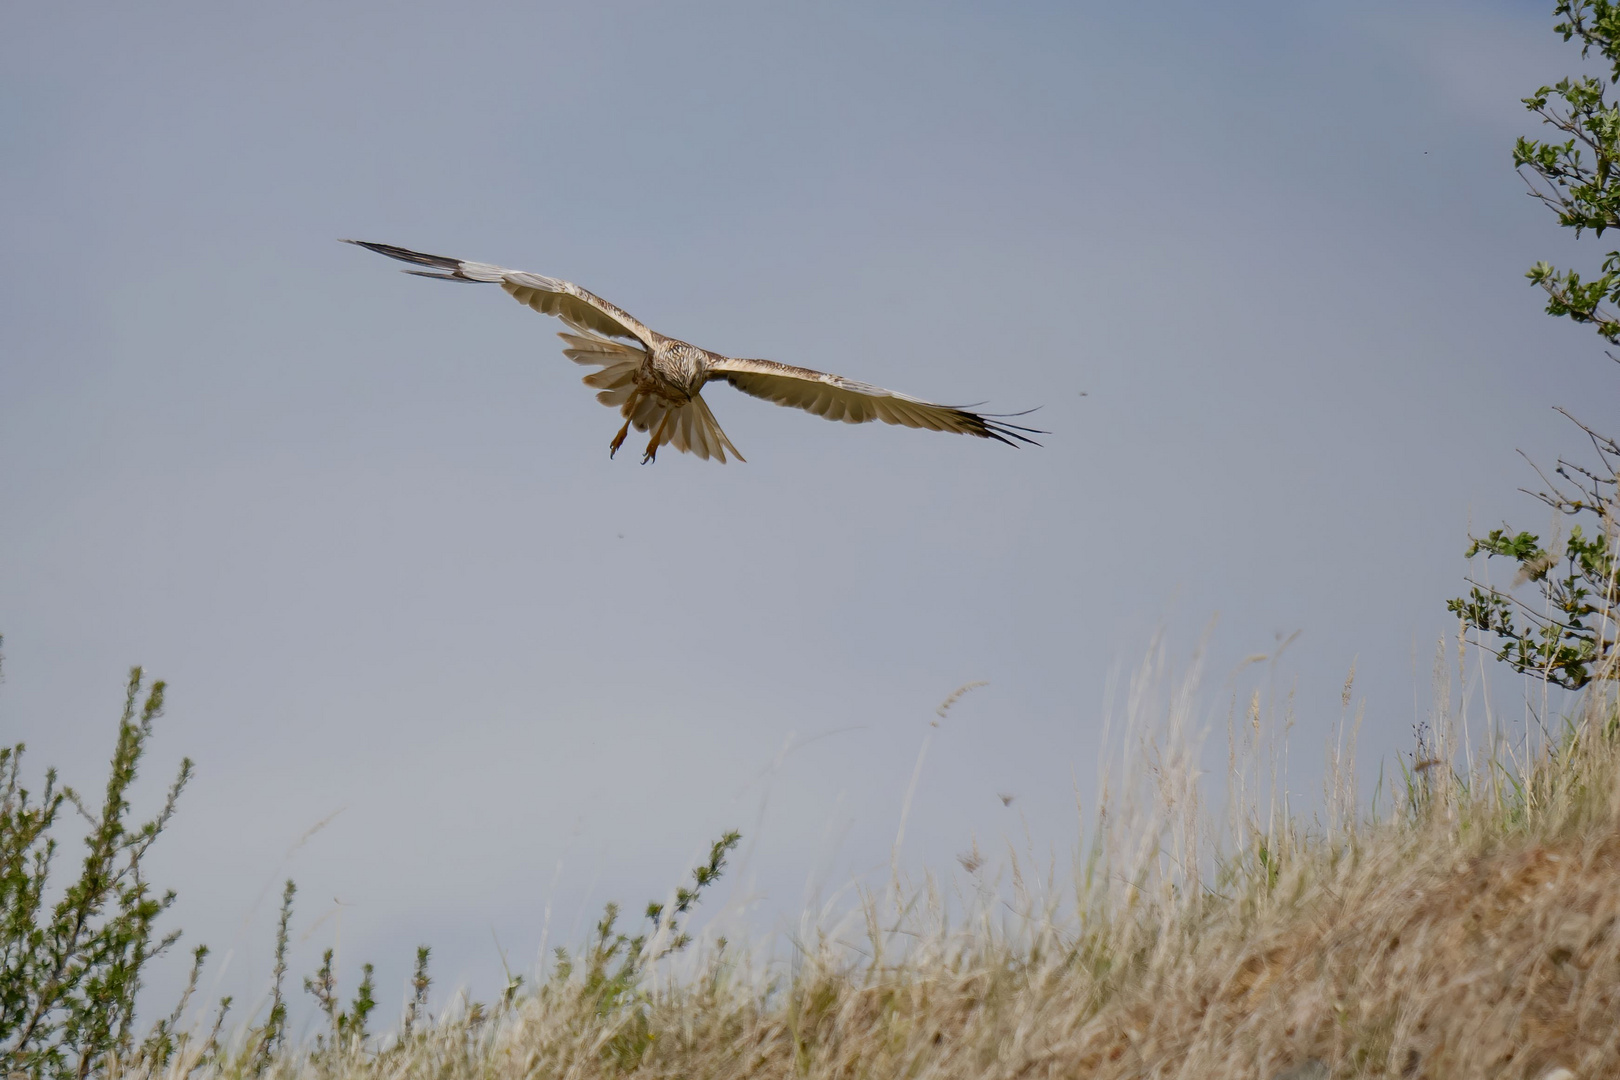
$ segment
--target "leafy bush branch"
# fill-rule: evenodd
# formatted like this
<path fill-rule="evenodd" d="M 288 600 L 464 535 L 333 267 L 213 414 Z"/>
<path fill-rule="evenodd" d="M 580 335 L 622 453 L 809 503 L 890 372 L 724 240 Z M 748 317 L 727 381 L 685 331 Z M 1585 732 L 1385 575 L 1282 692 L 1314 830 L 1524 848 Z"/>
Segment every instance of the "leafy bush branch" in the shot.
<path fill-rule="evenodd" d="M 1551 477 L 1537 468 L 1543 486 L 1529 493 L 1571 522 L 1567 538 L 1556 533 L 1544 544 L 1539 535 L 1505 526 L 1470 540 L 1467 557 L 1504 558 L 1518 565 L 1512 583 L 1506 590 L 1469 578 L 1470 594 L 1447 602 L 1482 647 L 1517 670 L 1569 689 L 1579 689 L 1597 678 L 1613 678 L 1620 663 L 1616 547 L 1620 545 L 1620 443 L 1560 409 L 1585 435 L 1593 456 L 1584 464 L 1560 458 Z M 1603 78 L 1584 76 L 1541 87 L 1523 103 L 1563 137 L 1549 140 L 1518 139 L 1512 161 L 1534 197 L 1553 210 L 1561 226 L 1600 236 L 1620 223 L 1620 105 L 1609 102 Z M 1547 313 L 1592 326 L 1607 343 L 1620 343 L 1620 251 L 1608 252 L 1596 277 L 1585 281 L 1579 272 L 1538 261 L 1526 276 L 1548 293 Z M 1620 5 L 1609 0 L 1557 0 L 1555 29 L 1566 41 L 1579 40 L 1583 59 L 1595 52 L 1609 65 L 1608 86 L 1620 81 Z M 1525 603 L 1512 593 L 1530 582 L 1536 586 L 1541 604 Z"/>
<path fill-rule="evenodd" d="M 1545 487 L 1530 493 L 1560 514 L 1582 519 L 1592 532 L 1575 523 L 1562 543 L 1556 535 L 1546 547 L 1537 535 L 1501 528 L 1473 541 L 1466 555 L 1507 558 L 1519 565 L 1513 586 L 1536 582 L 1544 603 L 1535 608 L 1496 588 L 1470 579 L 1470 596 L 1448 602 L 1471 628 L 1491 634 L 1501 645 L 1484 647 L 1519 671 L 1536 674 L 1559 686 L 1578 690 L 1595 677 L 1611 675 L 1616 653 L 1620 589 L 1617 585 L 1616 534 L 1616 474 L 1620 461 L 1620 445 L 1574 420 L 1588 436 L 1603 473 L 1560 459 L 1554 473 L 1561 483 L 1541 474 Z"/>
<path fill-rule="evenodd" d="M 1567 139 L 1518 139 L 1513 151 L 1513 162 L 1533 196 L 1554 211 L 1561 226 L 1600 235 L 1620 224 L 1620 174 L 1613 168 L 1620 157 L 1620 107 L 1608 101 L 1603 79 L 1585 75 L 1542 87 L 1523 101 L 1530 110 Z M 1575 270 L 1559 270 L 1544 262 L 1535 263 L 1527 276 L 1549 294 L 1548 313 L 1591 325 L 1610 343 L 1620 342 L 1620 317 L 1612 306 L 1620 302 L 1620 252 L 1610 251 L 1604 259 L 1598 277 L 1587 281 Z M 1579 39 L 1583 59 L 1595 49 L 1610 65 L 1610 85 L 1620 79 L 1620 6 L 1608 0 L 1558 0 L 1554 15 L 1562 20 L 1553 28 L 1567 40 Z"/>

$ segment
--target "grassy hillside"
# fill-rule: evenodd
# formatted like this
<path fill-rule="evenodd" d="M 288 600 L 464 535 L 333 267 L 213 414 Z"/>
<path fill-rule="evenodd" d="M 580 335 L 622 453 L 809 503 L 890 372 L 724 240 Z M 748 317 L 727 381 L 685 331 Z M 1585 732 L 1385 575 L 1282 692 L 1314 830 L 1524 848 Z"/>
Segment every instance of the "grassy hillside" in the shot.
<path fill-rule="evenodd" d="M 206 1038 L 185 1039 L 160 1074 L 289 1077 L 1010 1077 L 1475 1077 L 1620 1076 L 1620 730 L 1610 678 L 1596 681 L 1576 714 L 1540 740 L 1471 730 L 1444 699 L 1412 758 L 1381 784 L 1376 807 L 1357 806 L 1350 717 L 1330 758 L 1324 804 L 1304 822 L 1279 797 L 1280 744 L 1265 730 L 1259 698 L 1232 716 L 1227 776 L 1199 777 L 1191 685 L 1167 688 L 1146 668 L 1131 691 L 1131 721 L 1071 883 L 1014 858 L 995 881 L 987 864 L 965 856 L 957 896 L 936 880 L 865 894 L 846 921 L 792 947 L 789 961 L 756 964 L 735 945 L 711 939 L 658 964 L 624 967 L 627 948 L 606 932 L 538 985 L 491 1006 L 463 1006 L 380 1039 L 341 1036 L 268 1054 L 252 1029 L 205 1058 Z M 1224 809 L 1205 806 L 1203 785 L 1232 793 Z"/>

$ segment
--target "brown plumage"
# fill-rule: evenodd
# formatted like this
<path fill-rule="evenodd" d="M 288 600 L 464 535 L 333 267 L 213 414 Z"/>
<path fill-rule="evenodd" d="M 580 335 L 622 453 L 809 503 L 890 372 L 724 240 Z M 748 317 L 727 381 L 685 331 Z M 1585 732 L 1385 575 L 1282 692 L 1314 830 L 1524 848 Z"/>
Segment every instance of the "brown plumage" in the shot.
<path fill-rule="evenodd" d="M 932 403 L 840 376 L 765 360 L 727 357 L 655 332 L 613 304 L 570 282 L 491 265 L 426 254 L 386 244 L 346 241 L 399 260 L 431 268 L 405 272 L 443 280 L 496 283 L 521 302 L 542 313 L 560 318 L 572 331 L 560 333 L 568 359 L 600 368 L 582 380 L 598 391 L 599 402 L 618 409 L 626 421 L 610 444 L 610 457 L 622 444 L 631 426 L 651 434 L 642 462 L 652 462 L 662 444 L 725 463 L 727 452 L 744 460 L 719 426 L 700 393 L 707 381 L 722 380 L 750 395 L 851 424 L 877 420 L 910 427 L 972 435 L 1012 445 L 1035 442 L 1028 436 L 1042 432 L 1004 422 L 1005 417 Z"/>

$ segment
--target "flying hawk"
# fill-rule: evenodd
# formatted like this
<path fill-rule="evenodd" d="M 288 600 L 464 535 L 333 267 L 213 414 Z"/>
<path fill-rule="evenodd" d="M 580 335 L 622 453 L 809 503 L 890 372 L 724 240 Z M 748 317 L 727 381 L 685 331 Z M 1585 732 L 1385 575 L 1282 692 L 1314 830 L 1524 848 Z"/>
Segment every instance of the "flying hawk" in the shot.
<path fill-rule="evenodd" d="M 577 363 L 601 368 L 583 378 L 604 405 L 618 408 L 626 421 L 610 444 L 610 458 L 621 447 L 631 426 L 651 434 L 642 463 L 653 461 L 660 446 L 670 444 L 678 450 L 725 462 L 727 452 L 744 460 L 717 423 L 700 393 L 707 382 L 720 379 L 753 396 L 852 424 L 876 420 L 909 427 L 966 434 L 1010 444 L 1037 444 L 1027 436 L 1043 432 L 1003 422 L 1006 417 L 936 404 L 836 375 L 761 359 L 727 357 L 653 331 L 617 306 L 568 281 L 491 265 L 426 254 L 386 244 L 345 240 L 394 259 L 432 268 L 404 272 L 444 280 L 497 283 L 514 298 L 541 313 L 559 317 L 570 329 L 557 335 L 565 341 L 564 355 Z"/>

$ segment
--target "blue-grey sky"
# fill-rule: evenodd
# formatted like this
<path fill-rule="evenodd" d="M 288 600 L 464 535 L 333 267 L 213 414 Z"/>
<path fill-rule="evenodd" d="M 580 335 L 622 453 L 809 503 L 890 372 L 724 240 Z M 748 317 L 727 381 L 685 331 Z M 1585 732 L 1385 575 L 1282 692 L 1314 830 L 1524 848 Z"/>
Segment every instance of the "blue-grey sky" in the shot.
<path fill-rule="evenodd" d="M 1615 378 L 1590 334 L 1548 319 L 1522 271 L 1579 254 L 1510 170 L 1511 139 L 1534 130 L 1517 99 L 1577 65 L 1541 3 L 1412 2 L 1364 4 L 514 4 L 36 5 L 9 10 L 0 39 L 0 224 L 0 627 L 7 651 L 0 734 L 92 789 L 111 741 L 124 668 L 141 662 L 173 687 L 147 769 L 154 785 L 186 753 L 199 771 L 154 869 L 181 892 L 170 923 L 232 958 L 220 986 L 250 1001 L 267 980 L 275 885 L 299 880 L 295 971 L 312 970 L 340 899 L 344 978 L 373 958 L 391 1011 L 415 942 L 434 944 L 440 979 L 493 989 L 502 947 L 519 970 L 532 964 L 549 904 L 552 941 L 571 939 L 603 901 L 660 894 L 727 825 L 749 834 L 731 900 L 750 897 L 762 932 L 798 911 L 815 874 L 827 892 L 885 863 L 916 753 L 939 699 L 967 680 L 986 679 L 937 732 L 908 824 L 907 862 L 945 870 L 968 843 L 1031 831 L 1040 847 L 1073 843 L 1076 788 L 1089 800 L 1108 677 L 1163 624 L 1183 657 L 1215 616 L 1208 711 L 1223 716 L 1223 672 L 1296 630 L 1283 678 L 1297 684 L 1295 742 L 1315 761 L 1352 660 L 1367 708 L 1363 763 L 1403 748 L 1428 696 L 1428 662 L 1464 573 L 1465 533 L 1506 519 L 1542 526 L 1517 449 L 1547 460 L 1574 443 L 1551 406 L 1612 404 Z M 715 388 L 706 396 L 747 464 L 606 454 L 617 424 L 559 353 L 554 324 L 491 290 L 423 283 L 337 237 L 379 240 L 562 276 L 601 293 L 660 330 L 721 351 L 819 367 L 936 400 L 1039 409 L 1043 449 L 823 420 Z"/>

